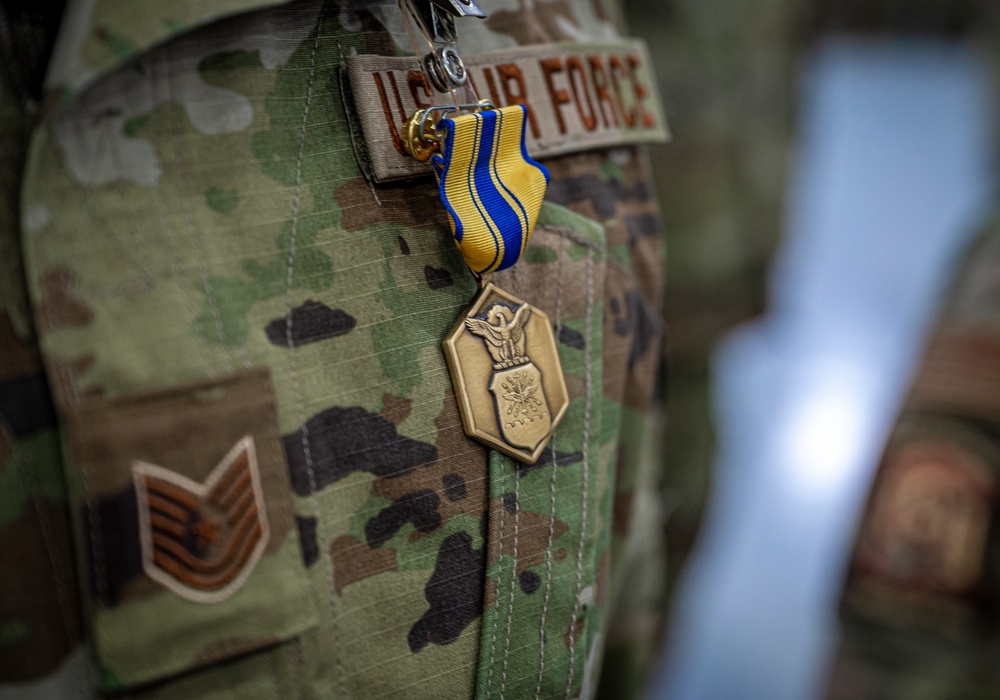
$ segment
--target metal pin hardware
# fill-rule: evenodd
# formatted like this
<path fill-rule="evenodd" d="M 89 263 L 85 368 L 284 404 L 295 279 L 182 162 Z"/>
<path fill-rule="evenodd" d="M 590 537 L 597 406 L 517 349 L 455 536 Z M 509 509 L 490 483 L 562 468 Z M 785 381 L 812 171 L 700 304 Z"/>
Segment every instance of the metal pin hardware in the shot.
<path fill-rule="evenodd" d="M 404 149 L 417 160 L 421 162 L 427 161 L 433 153 L 440 150 L 442 138 L 436 127 L 437 122 L 451 112 L 460 111 L 476 112 L 496 108 L 489 100 L 484 99 L 473 103 L 462 103 L 455 105 L 437 105 L 416 111 L 406 122 L 401 135 Z"/>
<path fill-rule="evenodd" d="M 449 93 L 468 84 L 468 76 L 465 66 L 458 52 L 455 19 L 459 17 L 472 17 L 483 19 L 488 16 L 471 0 L 398 0 L 417 56 L 421 55 L 409 25 L 411 19 L 416 23 L 430 50 L 421 59 L 423 70 L 433 88 L 442 93 Z"/>
<path fill-rule="evenodd" d="M 420 62 L 428 85 L 437 92 L 450 96 L 451 104 L 437 105 L 419 110 L 409 117 L 403 128 L 402 138 L 404 149 L 418 161 L 423 162 L 429 160 L 432 154 L 441 150 L 442 137 L 436 129 L 436 123 L 450 112 L 476 112 L 495 107 L 487 100 L 480 100 L 468 77 L 468 72 L 457 48 L 456 18 L 471 17 L 482 19 L 488 17 L 473 0 L 399 0 L 399 5 L 415 56 L 421 57 Z M 428 49 L 426 53 L 421 50 L 411 23 L 415 25 Z"/>

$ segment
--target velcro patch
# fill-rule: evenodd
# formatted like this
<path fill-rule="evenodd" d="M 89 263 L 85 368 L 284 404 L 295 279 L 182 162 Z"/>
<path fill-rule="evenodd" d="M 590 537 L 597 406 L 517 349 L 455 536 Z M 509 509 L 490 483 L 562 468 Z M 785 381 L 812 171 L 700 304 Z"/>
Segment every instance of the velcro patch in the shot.
<path fill-rule="evenodd" d="M 523 103 L 529 110 L 526 136 L 528 152 L 536 159 L 599 148 L 668 141 L 669 135 L 645 44 L 637 39 L 608 42 L 566 43 L 528 46 L 463 57 L 471 83 L 481 99 L 489 98 L 496 107 Z M 404 122 L 418 109 L 449 102 L 445 95 L 433 92 L 415 58 L 371 55 L 353 55 L 346 58 L 346 74 L 354 105 L 348 104 L 349 117 L 362 137 L 355 135 L 354 144 L 358 159 L 368 177 L 378 182 L 431 174 L 430 165 L 417 161 L 404 151 L 400 137 Z"/>
<path fill-rule="evenodd" d="M 198 602 L 216 602 L 229 596 L 241 587 L 262 555 L 269 537 L 269 527 L 265 512 L 261 482 L 253 436 L 247 435 L 234 446 L 203 482 L 196 482 L 172 470 L 136 459 L 131 466 L 137 499 L 144 570 L 148 576 L 185 598 Z"/>
<path fill-rule="evenodd" d="M 988 616 L 990 575 L 988 566 L 993 549 L 997 481 L 992 469 L 1000 456 L 994 441 L 974 423 L 947 417 L 906 414 L 905 409 L 884 453 L 859 532 L 843 601 L 846 615 L 902 631 L 929 633 L 942 639 L 965 640 L 986 633 L 982 623 Z"/>

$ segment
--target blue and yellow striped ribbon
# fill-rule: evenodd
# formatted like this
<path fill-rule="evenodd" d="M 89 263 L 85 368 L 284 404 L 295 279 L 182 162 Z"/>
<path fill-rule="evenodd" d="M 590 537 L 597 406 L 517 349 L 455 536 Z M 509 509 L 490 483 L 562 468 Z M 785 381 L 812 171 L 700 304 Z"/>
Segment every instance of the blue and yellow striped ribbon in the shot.
<path fill-rule="evenodd" d="M 536 222 L 549 180 L 548 170 L 528 155 L 525 146 L 526 106 L 512 105 L 506 107 L 441 119 L 437 127 L 445 133 L 442 154 L 433 157 L 441 199 L 449 215 L 453 236 L 468 266 L 478 275 L 506 269 L 517 262 L 528 242 Z"/>

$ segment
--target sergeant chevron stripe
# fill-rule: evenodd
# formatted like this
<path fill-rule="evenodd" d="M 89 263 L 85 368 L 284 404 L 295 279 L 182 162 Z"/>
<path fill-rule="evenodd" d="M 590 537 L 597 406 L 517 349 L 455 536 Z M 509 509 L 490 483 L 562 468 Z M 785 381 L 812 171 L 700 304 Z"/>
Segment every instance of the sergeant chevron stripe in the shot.
<path fill-rule="evenodd" d="M 437 126 L 446 132 L 443 153 L 432 158 L 438 179 L 441 198 L 449 215 L 453 235 L 467 265 L 479 275 L 506 269 L 516 263 L 531 236 L 549 180 L 548 170 L 529 156 L 525 146 L 526 107 L 521 104 L 443 119 Z"/>
<path fill-rule="evenodd" d="M 137 460 L 132 463 L 132 472 L 138 501 L 143 567 L 148 576 L 188 600 L 205 603 L 217 602 L 226 598 L 242 586 L 262 554 L 270 535 L 265 514 L 255 448 L 252 437 L 246 436 L 239 441 L 202 484 L 162 467 Z"/>

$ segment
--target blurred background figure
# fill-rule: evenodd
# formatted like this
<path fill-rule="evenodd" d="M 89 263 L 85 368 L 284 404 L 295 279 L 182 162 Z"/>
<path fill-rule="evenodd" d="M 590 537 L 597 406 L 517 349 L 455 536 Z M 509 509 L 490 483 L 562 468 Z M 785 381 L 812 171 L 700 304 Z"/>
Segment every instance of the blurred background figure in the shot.
<path fill-rule="evenodd" d="M 651 695 L 672 698 L 919 698 L 1000 696 L 996 656 L 996 546 L 991 539 L 1000 420 L 1000 326 L 1000 255 L 988 221 L 995 187 L 997 10 L 989 3 L 936 0 L 901 2 L 677 2 L 633 4 L 633 24 L 653 45 L 676 140 L 656 162 L 670 245 L 666 320 L 671 333 L 667 496 L 675 598 L 664 667 Z"/>

